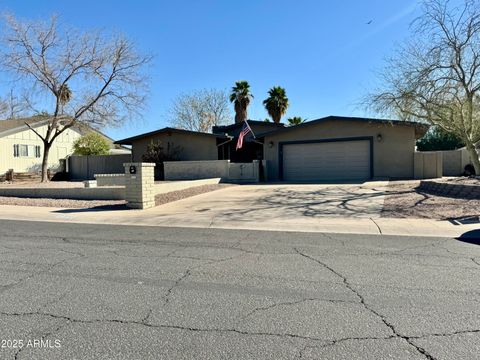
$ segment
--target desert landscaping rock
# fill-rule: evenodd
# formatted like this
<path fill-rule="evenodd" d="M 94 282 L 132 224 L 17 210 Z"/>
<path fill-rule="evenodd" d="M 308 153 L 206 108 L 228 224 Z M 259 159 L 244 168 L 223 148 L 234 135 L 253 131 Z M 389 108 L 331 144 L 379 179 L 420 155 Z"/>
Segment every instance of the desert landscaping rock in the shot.
<path fill-rule="evenodd" d="M 382 212 L 382 217 L 399 218 L 416 218 L 437 219 L 441 220 L 459 218 L 463 217 L 478 216 L 480 207 L 480 200 L 474 199 L 469 199 L 441 196 L 427 193 L 418 188 L 421 182 L 417 181 L 392 181 L 388 184 L 384 201 L 384 206 Z"/>
<path fill-rule="evenodd" d="M 4 197 L 0 196 L 0 205 L 32 206 L 46 207 L 63 208 L 91 208 L 102 207 L 121 206 L 126 204 L 126 202 L 122 200 L 111 200 L 107 201 L 95 200 L 84 200 L 62 199 L 40 198 L 31 198 L 9 197 Z"/>
<path fill-rule="evenodd" d="M 160 194 L 155 197 L 155 203 L 157 206 L 171 202 L 176 201 L 193 196 L 213 191 L 221 189 L 233 185 L 229 184 L 215 184 L 213 185 L 206 185 L 198 186 L 190 188 L 183 190 L 176 191 Z"/>

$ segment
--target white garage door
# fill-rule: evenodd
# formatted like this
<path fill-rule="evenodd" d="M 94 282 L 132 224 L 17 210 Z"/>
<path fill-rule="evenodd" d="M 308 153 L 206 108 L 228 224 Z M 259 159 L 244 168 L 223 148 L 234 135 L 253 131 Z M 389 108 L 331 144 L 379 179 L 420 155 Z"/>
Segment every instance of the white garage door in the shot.
<path fill-rule="evenodd" d="M 283 147 L 283 179 L 286 181 L 310 181 L 351 180 L 365 180 L 370 178 L 370 142 L 367 140 L 359 140 L 357 141 L 343 141 L 297 144 L 285 144 Z"/>

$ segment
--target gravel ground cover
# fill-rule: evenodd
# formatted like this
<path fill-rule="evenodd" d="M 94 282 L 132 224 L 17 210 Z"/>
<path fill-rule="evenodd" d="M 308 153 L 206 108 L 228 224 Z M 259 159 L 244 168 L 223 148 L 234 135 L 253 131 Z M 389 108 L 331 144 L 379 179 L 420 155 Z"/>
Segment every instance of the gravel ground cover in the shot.
<path fill-rule="evenodd" d="M 0 205 L 32 206 L 48 207 L 63 208 L 91 208 L 98 207 L 119 206 L 127 204 L 124 200 L 84 200 L 62 199 L 40 198 L 31 198 L 9 197 L 4 197 L 0 196 Z"/>
<path fill-rule="evenodd" d="M 183 190 L 175 191 L 156 195 L 155 200 L 157 206 L 171 202 L 179 200 L 193 196 L 217 190 L 234 185 L 228 184 L 213 184 L 211 185 L 206 185 L 198 186 L 190 188 Z"/>
<path fill-rule="evenodd" d="M 444 197 L 425 193 L 418 190 L 419 181 L 390 181 L 387 187 L 382 213 L 382 217 L 407 218 L 424 218 L 445 220 L 466 217 L 476 217 L 480 215 L 480 200 L 467 200 L 458 198 Z M 465 181 L 469 181 L 468 178 L 459 178 L 458 182 Z M 453 178 L 449 181 L 455 181 Z"/>
<path fill-rule="evenodd" d="M 447 177 L 440 179 L 434 181 L 451 184 L 468 185 L 479 185 L 480 187 L 480 177 Z"/>
<path fill-rule="evenodd" d="M 0 205 L 33 206 L 64 208 L 76 208 L 113 207 L 117 208 L 126 204 L 126 202 L 122 200 L 84 200 L 62 199 L 40 198 L 0 197 Z M 155 199 L 157 206 L 207 192 L 218 190 L 228 186 L 233 186 L 230 184 L 215 184 L 213 185 L 207 185 L 199 186 L 188 189 L 161 194 L 157 195 Z"/>

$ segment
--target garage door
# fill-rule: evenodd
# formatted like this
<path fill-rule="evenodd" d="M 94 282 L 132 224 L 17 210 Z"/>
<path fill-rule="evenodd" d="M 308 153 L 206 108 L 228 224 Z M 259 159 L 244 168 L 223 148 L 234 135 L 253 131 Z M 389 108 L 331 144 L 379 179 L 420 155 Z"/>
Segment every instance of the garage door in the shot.
<path fill-rule="evenodd" d="M 337 180 L 341 181 L 356 180 L 365 180 L 371 178 L 370 151 L 370 141 L 366 140 L 357 140 L 353 141 L 342 141 L 294 144 L 287 144 L 283 145 L 283 179 L 286 181 L 324 181 Z"/>

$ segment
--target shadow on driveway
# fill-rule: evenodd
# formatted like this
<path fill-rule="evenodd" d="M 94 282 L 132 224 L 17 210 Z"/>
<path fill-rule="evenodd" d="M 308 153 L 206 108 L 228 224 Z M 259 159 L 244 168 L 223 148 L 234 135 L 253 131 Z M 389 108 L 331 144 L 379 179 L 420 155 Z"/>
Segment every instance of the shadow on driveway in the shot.
<path fill-rule="evenodd" d="M 299 216 L 304 217 L 338 216 L 347 217 L 362 217 L 379 216 L 383 207 L 383 199 L 386 193 L 384 189 L 365 188 L 360 186 L 351 186 L 327 187 L 313 190 L 297 188 L 293 187 L 280 187 L 265 191 L 261 190 L 253 190 L 258 193 L 251 203 L 248 198 L 243 204 L 242 200 L 235 206 L 222 213 L 223 219 L 239 220 L 247 218 L 259 218 L 290 217 L 294 218 Z"/>

